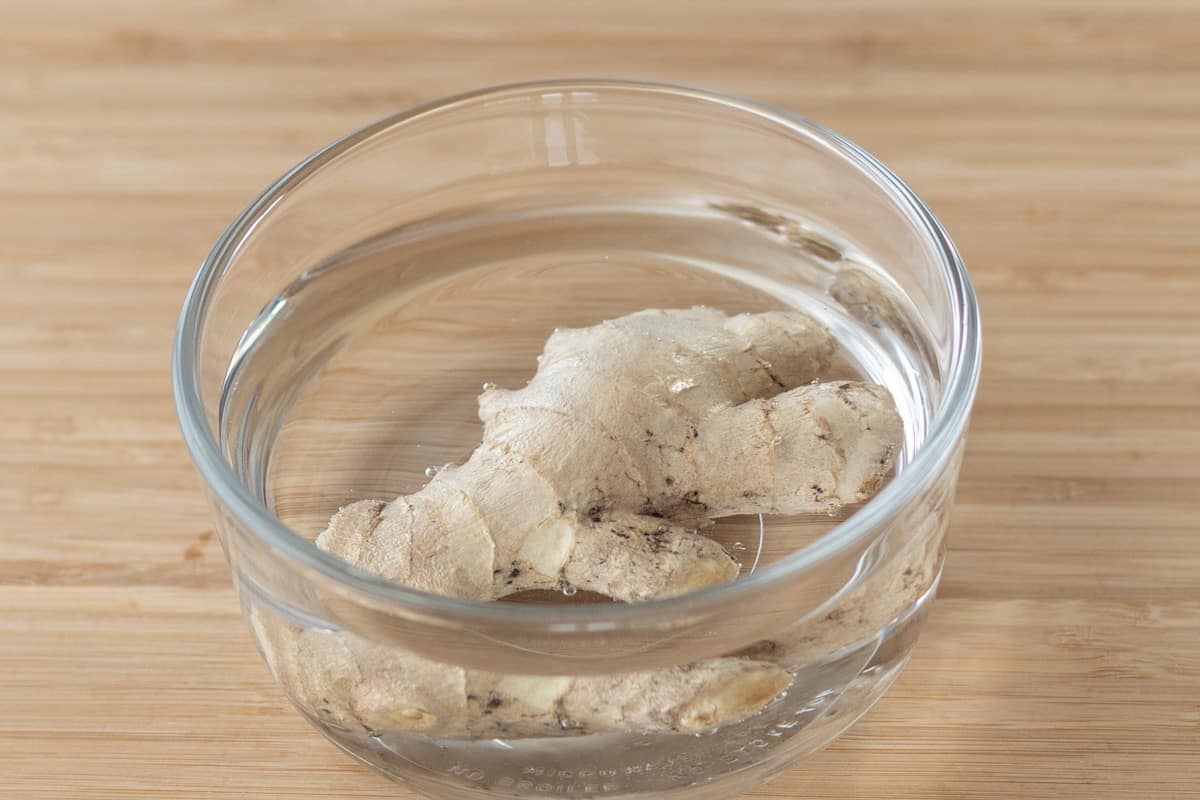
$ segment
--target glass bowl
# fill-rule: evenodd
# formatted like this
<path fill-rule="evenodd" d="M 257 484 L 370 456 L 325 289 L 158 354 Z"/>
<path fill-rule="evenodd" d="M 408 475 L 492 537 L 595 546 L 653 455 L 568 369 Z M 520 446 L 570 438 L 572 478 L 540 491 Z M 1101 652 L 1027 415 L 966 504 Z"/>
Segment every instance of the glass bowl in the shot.
<path fill-rule="evenodd" d="M 208 255 L 185 301 L 175 344 L 173 378 L 182 433 L 209 491 L 219 534 L 251 629 L 269 666 L 299 711 L 336 745 L 388 776 L 434 798 L 730 798 L 831 742 L 880 697 L 907 661 L 938 583 L 950 507 L 980 365 L 978 308 L 964 267 L 940 224 L 909 188 L 868 153 L 818 125 L 760 103 L 679 86 L 600 80 L 567 80 L 492 88 L 432 102 L 369 125 L 316 152 L 282 177 L 235 219 Z M 739 579 L 716 588 L 632 605 L 546 592 L 490 604 L 435 596 L 366 573 L 318 549 L 312 542 L 334 512 L 353 501 L 411 493 L 444 463 L 461 461 L 480 439 L 475 400 L 484 382 L 516 387 L 531 376 L 546 336 L 558 326 L 584 326 L 646 307 L 684 308 L 700 304 L 734 312 L 797 308 L 821 320 L 840 340 L 838 357 L 823 378 L 864 378 L 888 386 L 904 419 L 904 442 L 893 477 L 873 499 L 836 517 L 733 518 L 708 530 L 742 565 Z M 656 721 L 586 731 L 560 711 L 553 726 L 504 734 L 464 735 L 414 706 L 369 721 L 330 697 L 400 679 L 457 704 L 476 674 L 488 674 L 552 697 L 565 686 L 616 686 L 634 676 L 676 669 L 688 674 L 716 657 L 785 669 L 787 686 L 748 719 L 712 727 L 679 724 L 671 709 L 641 709 Z M 305 642 L 334 643 L 349 661 L 312 658 Z"/>

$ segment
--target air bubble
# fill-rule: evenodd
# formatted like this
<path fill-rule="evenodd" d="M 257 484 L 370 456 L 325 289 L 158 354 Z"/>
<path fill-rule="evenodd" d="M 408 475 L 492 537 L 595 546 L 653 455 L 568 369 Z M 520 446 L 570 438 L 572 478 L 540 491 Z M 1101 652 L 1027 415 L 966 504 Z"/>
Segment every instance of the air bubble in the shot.
<path fill-rule="evenodd" d="M 568 597 L 573 596 L 577 593 L 577 588 L 569 584 L 562 586 L 561 591 L 563 595 Z"/>
<path fill-rule="evenodd" d="M 746 543 L 740 541 L 733 543 L 733 549 L 740 551 L 745 551 L 749 548 Z"/>
<path fill-rule="evenodd" d="M 496 384 L 490 381 L 482 384 L 482 390 L 485 392 L 492 390 L 496 388 Z"/>
<path fill-rule="evenodd" d="M 817 385 L 821 382 L 819 378 L 814 378 L 810 381 L 810 385 Z"/>
<path fill-rule="evenodd" d="M 440 470 L 440 468 L 436 466 L 427 466 L 424 471 L 425 476 L 429 478 L 435 477 Z"/>

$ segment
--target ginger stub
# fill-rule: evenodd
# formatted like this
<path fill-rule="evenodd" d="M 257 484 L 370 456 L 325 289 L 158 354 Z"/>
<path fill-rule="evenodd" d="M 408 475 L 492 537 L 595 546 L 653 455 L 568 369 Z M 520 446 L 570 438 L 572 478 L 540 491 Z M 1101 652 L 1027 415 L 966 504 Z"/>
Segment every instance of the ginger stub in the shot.
<path fill-rule="evenodd" d="M 520 390 L 489 388 L 480 396 L 483 441 L 463 465 L 444 467 L 422 490 L 389 502 L 368 499 L 340 509 L 317 541 L 318 546 L 363 569 L 432 593 L 473 600 L 494 600 L 522 590 L 573 587 L 631 603 L 669 596 L 733 580 L 738 563 L 699 530 L 721 516 L 830 512 L 871 497 L 889 473 L 901 443 L 902 423 L 886 388 L 852 381 L 813 383 L 829 366 L 837 345 L 827 329 L 797 311 L 728 316 L 710 308 L 641 311 L 587 328 L 555 330 L 546 345 L 535 376 Z M 765 660 L 723 658 L 657 671 L 597 677 L 545 677 L 500 675 L 433 662 L 338 632 L 296 629 L 255 614 L 253 621 L 272 669 L 297 702 L 331 724 L 370 731 L 413 730 L 444 736 L 534 735 L 563 729 L 694 732 L 742 720 L 761 709 L 789 685 L 787 670 Z"/>

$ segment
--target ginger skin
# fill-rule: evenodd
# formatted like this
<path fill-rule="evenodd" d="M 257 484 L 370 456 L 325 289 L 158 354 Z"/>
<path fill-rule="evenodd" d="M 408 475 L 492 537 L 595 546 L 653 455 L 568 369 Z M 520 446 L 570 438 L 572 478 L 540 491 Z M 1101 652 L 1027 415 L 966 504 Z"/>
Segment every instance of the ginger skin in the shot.
<path fill-rule="evenodd" d="M 902 423 L 885 388 L 855 382 L 811 383 L 827 369 L 836 345 L 828 330 L 795 311 L 729 316 L 710 308 L 642 311 L 588 328 L 557 330 L 548 340 L 534 378 L 521 390 L 486 389 L 480 398 L 483 441 L 463 465 L 445 467 L 421 491 L 390 501 L 364 500 L 339 510 L 317 541 L 318 546 L 364 569 L 419 589 L 464 599 L 494 600 L 522 590 L 573 586 L 629 603 L 669 596 L 732 580 L 739 569 L 732 558 L 697 529 L 724 515 L 830 512 L 872 496 L 890 470 L 901 440 Z M 743 719 L 761 709 L 789 684 L 789 673 L 767 662 L 728 657 L 657 672 L 581 678 L 505 676 L 457 668 L 380 647 L 346 634 L 281 627 L 256 614 L 254 622 L 269 663 L 296 700 L 332 724 L 369 730 L 423 730 L 443 736 L 532 735 L 568 727 L 586 730 L 697 731 Z"/>
<path fill-rule="evenodd" d="M 349 634 L 281 625 L 256 612 L 251 618 L 267 661 L 296 703 L 331 726 L 368 732 L 411 731 L 456 738 L 522 737 L 559 734 L 566 729 L 588 732 L 618 730 L 699 732 L 721 722 L 735 721 L 762 708 L 790 684 L 790 675 L 773 664 L 734 658 L 714 659 L 697 664 L 655 671 L 576 677 L 513 676 L 459 668 L 380 646 Z"/>

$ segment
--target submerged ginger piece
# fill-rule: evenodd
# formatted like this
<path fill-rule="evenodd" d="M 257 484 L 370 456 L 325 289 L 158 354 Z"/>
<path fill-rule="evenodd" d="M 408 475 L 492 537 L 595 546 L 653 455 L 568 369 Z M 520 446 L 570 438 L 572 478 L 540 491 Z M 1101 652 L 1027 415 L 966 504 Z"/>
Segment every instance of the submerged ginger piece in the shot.
<path fill-rule="evenodd" d="M 677 594 L 733 579 L 737 565 L 718 545 L 695 531 L 712 519 L 737 514 L 831 512 L 872 495 L 889 469 L 899 441 L 900 421 L 884 388 L 852 382 L 810 384 L 828 366 L 836 345 L 827 330 L 805 315 L 781 312 L 727 316 L 710 308 L 643 311 L 583 329 L 558 330 L 548 340 L 536 374 L 523 390 L 487 389 L 479 399 L 484 439 L 464 465 L 445 467 L 420 491 L 389 502 L 363 501 L 342 509 L 318 540 L 319 546 L 363 568 L 414 587 L 454 597 L 489 601 L 524 589 L 550 589 L 566 584 L 630 602 Z"/>
<path fill-rule="evenodd" d="M 696 664 L 655 671 L 579 677 L 506 675 L 443 664 L 369 642 L 349 634 L 316 629 L 302 630 L 270 621 L 256 613 L 251 618 L 266 658 L 295 701 L 326 723 L 342 728 L 372 732 L 416 731 L 444 737 L 471 738 L 517 737 L 556 734 L 566 729 L 588 732 L 619 730 L 700 732 L 722 721 L 735 721 L 759 710 L 788 686 L 790 675 L 772 664 L 735 658 L 713 659 Z"/>
<path fill-rule="evenodd" d="M 873 495 L 893 465 L 903 426 L 886 389 L 858 382 L 811 383 L 829 367 L 836 344 L 828 330 L 802 313 L 776 312 L 732 316 L 707 308 L 641 311 L 588 328 L 558 330 L 549 338 L 535 376 L 522 390 L 486 389 L 479 401 L 484 440 L 463 465 L 445 467 L 421 491 L 391 501 L 365 500 L 341 509 L 317 540 L 318 546 L 362 568 L 419 589 L 464 599 L 493 600 L 526 589 L 574 587 L 631 603 L 673 595 L 732 580 L 739 569 L 730 555 L 697 530 L 717 518 L 736 514 L 832 512 Z M 769 662 L 727 657 L 656 672 L 578 678 L 510 676 L 460 669 L 380 647 L 346 634 L 269 625 L 261 615 L 255 621 L 271 666 L 295 699 L 337 725 L 371 730 L 421 729 L 443 736 L 526 735 L 567 726 L 584 730 L 696 731 L 742 720 L 761 709 L 789 684 L 789 673 Z"/>

